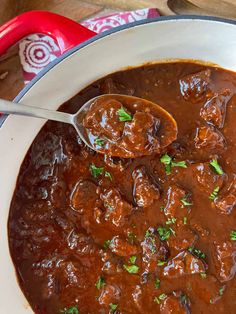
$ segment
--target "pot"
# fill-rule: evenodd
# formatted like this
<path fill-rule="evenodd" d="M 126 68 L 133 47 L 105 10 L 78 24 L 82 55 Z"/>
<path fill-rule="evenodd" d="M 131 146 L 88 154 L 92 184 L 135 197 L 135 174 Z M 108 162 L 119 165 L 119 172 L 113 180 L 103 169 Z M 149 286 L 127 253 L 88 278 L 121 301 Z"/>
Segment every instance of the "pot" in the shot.
<path fill-rule="evenodd" d="M 92 82 L 108 74 L 132 66 L 136 66 L 148 62 L 159 62 L 176 59 L 192 59 L 213 63 L 230 70 L 236 71 L 236 22 L 219 18 L 191 16 L 165 17 L 139 22 L 116 28 L 101 35 L 97 35 L 74 22 L 66 18 L 51 13 L 34 11 L 26 13 L 15 18 L 0 28 L 0 55 L 22 38 L 32 33 L 50 34 L 57 42 L 63 55 L 49 65 L 22 90 L 15 100 L 17 102 L 52 109 L 56 109 L 63 103 Z M 2 149 L 0 156 L 1 171 L 0 182 L 1 211 L 0 230 L 0 259 L 1 263 L 0 272 L 0 313 L 9 314 L 15 313 L 20 314 L 33 313 L 18 285 L 13 264 L 10 256 L 8 244 L 7 226 L 9 209 L 21 163 L 35 137 L 45 122 L 38 119 L 16 116 L 10 116 L 5 121 L 0 131 L 0 142 Z"/>

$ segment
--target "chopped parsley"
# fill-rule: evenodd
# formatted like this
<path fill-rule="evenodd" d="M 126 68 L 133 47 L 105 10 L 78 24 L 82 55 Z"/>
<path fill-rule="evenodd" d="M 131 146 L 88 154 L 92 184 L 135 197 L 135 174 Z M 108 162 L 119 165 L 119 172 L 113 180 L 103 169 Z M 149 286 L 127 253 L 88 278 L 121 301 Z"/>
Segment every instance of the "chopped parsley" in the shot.
<path fill-rule="evenodd" d="M 112 176 L 110 172 L 106 171 L 105 172 L 105 177 L 108 177 L 112 182 Z"/>
<path fill-rule="evenodd" d="M 222 286 L 219 290 L 219 295 L 222 296 L 225 290 L 225 286 Z"/>
<path fill-rule="evenodd" d="M 161 279 L 157 278 L 155 280 L 155 288 L 158 289 L 160 288 L 160 280 Z"/>
<path fill-rule="evenodd" d="M 187 217 L 185 217 L 187 216 L 183 217 L 183 224 L 186 225 L 187 223 Z"/>
<path fill-rule="evenodd" d="M 160 304 L 161 301 L 166 299 L 167 297 L 168 296 L 164 293 L 160 294 L 160 295 L 155 297 L 154 300 L 154 302 Z"/>
<path fill-rule="evenodd" d="M 103 146 L 104 144 L 104 140 L 99 138 L 96 138 L 94 142 L 95 144 L 99 146 Z"/>
<path fill-rule="evenodd" d="M 160 227 L 157 229 L 159 236 L 160 240 L 163 241 L 168 240 L 171 235 L 175 235 L 175 233 L 173 229 L 171 228 Z"/>
<path fill-rule="evenodd" d="M 98 290 L 100 290 L 105 284 L 105 279 L 104 278 L 100 276 L 97 281 L 95 285 Z"/>
<path fill-rule="evenodd" d="M 105 240 L 103 246 L 105 249 L 109 248 L 110 244 L 111 244 L 111 240 Z"/>
<path fill-rule="evenodd" d="M 176 162 L 172 161 L 171 166 L 174 167 L 178 167 L 187 168 L 186 162 L 184 161 Z"/>
<path fill-rule="evenodd" d="M 232 230 L 230 234 L 230 238 L 232 241 L 236 241 L 236 230 Z"/>
<path fill-rule="evenodd" d="M 202 279 L 205 279 L 207 276 L 207 274 L 203 272 L 201 272 L 200 275 Z"/>
<path fill-rule="evenodd" d="M 218 194 L 220 189 L 218 185 L 217 187 L 215 187 L 213 191 L 209 197 L 210 200 L 213 201 L 217 198 Z"/>
<path fill-rule="evenodd" d="M 136 235 L 132 232 L 128 232 L 127 239 L 130 244 L 134 244 L 134 243 L 136 239 Z"/>
<path fill-rule="evenodd" d="M 117 309 L 118 305 L 116 304 L 110 303 L 109 306 L 110 308 L 113 312 Z"/>
<path fill-rule="evenodd" d="M 183 305 L 187 305 L 189 301 L 189 299 L 187 295 L 186 294 L 182 294 L 180 298 L 180 300 Z"/>
<path fill-rule="evenodd" d="M 156 244 L 153 232 L 149 230 L 147 230 L 145 234 L 145 239 L 148 239 L 149 241 L 149 243 L 148 244 L 151 250 L 151 251 L 153 254 L 156 253 Z"/>
<path fill-rule="evenodd" d="M 107 176 L 112 182 L 112 176 L 110 172 L 106 171 L 104 171 L 104 167 L 98 167 L 93 164 L 91 164 L 90 167 L 90 171 L 92 175 L 95 178 L 99 178 L 97 177 L 104 174 L 106 178 Z"/>
<path fill-rule="evenodd" d="M 90 165 L 90 170 L 93 177 L 96 178 L 100 175 L 102 175 L 104 171 L 104 167 L 97 167 L 93 164 Z"/>
<path fill-rule="evenodd" d="M 170 156 L 166 153 L 167 154 L 162 155 L 160 159 L 160 162 L 164 164 L 165 166 L 165 171 L 167 175 L 170 175 L 171 173 L 171 168 L 174 167 L 181 167 L 186 168 L 187 166 L 185 161 L 176 162 L 172 160 L 172 157 Z"/>
<path fill-rule="evenodd" d="M 79 311 L 77 306 L 73 306 L 69 308 L 66 308 L 60 311 L 61 313 L 66 314 L 79 314 Z"/>
<path fill-rule="evenodd" d="M 132 117 L 123 107 L 121 108 L 117 111 L 119 117 L 119 121 L 122 122 L 131 121 L 132 119 Z"/>
<path fill-rule="evenodd" d="M 224 173 L 221 166 L 219 164 L 217 160 L 215 159 L 213 159 L 210 163 L 210 164 L 213 168 L 216 173 L 220 175 L 224 174 Z"/>
<path fill-rule="evenodd" d="M 131 256 L 129 260 L 131 264 L 135 264 L 137 257 L 135 256 Z"/>
<path fill-rule="evenodd" d="M 175 223 L 177 219 L 173 217 L 174 218 L 168 218 L 168 219 L 165 223 L 167 224 L 165 225 L 170 225 Z"/>
<path fill-rule="evenodd" d="M 150 237 L 149 236 L 150 242 L 151 253 L 152 252 L 154 255 L 156 252 L 156 243 L 154 238 Z"/>
<path fill-rule="evenodd" d="M 145 234 L 145 238 L 148 238 L 152 236 L 154 234 L 149 230 L 147 230 Z"/>
<path fill-rule="evenodd" d="M 163 207 L 165 206 L 161 206 L 160 209 L 161 212 L 163 212 L 165 208 Z"/>
<path fill-rule="evenodd" d="M 198 258 L 205 259 L 206 256 L 205 253 L 204 253 L 200 250 L 193 247 L 189 247 L 188 250 L 188 251 L 194 255 Z"/>
<path fill-rule="evenodd" d="M 185 195 L 181 200 L 182 206 L 180 207 L 183 207 L 192 206 L 192 202 L 191 204 L 188 199 L 189 199 L 189 194 Z"/>
<path fill-rule="evenodd" d="M 132 274 L 134 274 L 138 273 L 139 269 L 140 268 L 136 265 L 123 265 L 124 269 L 128 272 Z"/>
<path fill-rule="evenodd" d="M 157 266 L 162 266 L 166 264 L 167 262 L 166 261 L 158 260 L 157 262 Z"/>

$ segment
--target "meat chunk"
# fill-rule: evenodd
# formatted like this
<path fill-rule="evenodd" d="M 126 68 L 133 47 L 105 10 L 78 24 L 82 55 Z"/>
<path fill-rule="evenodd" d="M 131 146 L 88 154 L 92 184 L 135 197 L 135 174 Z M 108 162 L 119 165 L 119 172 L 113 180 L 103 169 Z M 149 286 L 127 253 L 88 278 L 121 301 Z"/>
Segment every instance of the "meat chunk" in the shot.
<path fill-rule="evenodd" d="M 117 303 L 118 299 L 119 300 L 121 292 L 118 286 L 117 285 L 105 284 L 102 289 L 101 292 L 100 296 L 99 296 L 98 300 L 101 305 L 106 305 L 108 308 L 110 303 Z"/>
<path fill-rule="evenodd" d="M 211 72 L 208 68 L 207 70 L 201 71 L 200 72 L 188 75 L 183 78 L 179 80 L 180 88 L 181 93 L 185 100 L 194 103 L 204 100 L 209 89 L 210 78 Z"/>
<path fill-rule="evenodd" d="M 105 210 L 105 214 L 104 216 L 105 220 L 110 222 L 116 226 L 120 226 L 124 223 L 125 217 L 129 215 L 131 212 L 132 206 L 125 200 L 123 198 L 117 188 L 111 188 L 106 190 L 100 195 L 100 197 L 103 202 L 103 203 Z"/>
<path fill-rule="evenodd" d="M 224 175 L 219 175 L 214 172 L 209 164 L 210 163 L 197 163 L 189 167 L 189 170 L 192 176 L 197 180 L 199 188 L 202 189 L 203 192 L 208 194 L 209 196 L 213 191 L 216 187 L 217 187 L 221 188 L 223 184 L 224 180 Z"/>
<path fill-rule="evenodd" d="M 93 182 L 86 180 L 80 180 L 75 186 L 72 191 L 70 198 L 70 204 L 73 209 L 82 213 L 84 212 L 86 208 L 94 209 L 96 206 L 99 202 L 99 187 L 96 186 Z"/>
<path fill-rule="evenodd" d="M 102 270 L 105 274 L 110 275 L 115 275 L 123 270 L 123 265 L 117 257 L 109 251 L 101 250 L 100 252 L 102 261 L 103 263 Z"/>
<path fill-rule="evenodd" d="M 180 253 L 175 257 L 168 262 L 167 266 L 165 266 L 163 274 L 168 277 L 170 278 L 174 278 L 179 277 L 184 275 L 188 275 L 201 273 L 206 271 L 206 266 L 203 261 L 197 258 L 187 251 L 184 251 Z"/>
<path fill-rule="evenodd" d="M 236 207 L 236 178 L 235 176 L 229 187 L 221 196 L 215 199 L 214 203 L 217 210 L 219 210 L 220 213 L 225 214 L 231 214 L 232 210 Z"/>
<path fill-rule="evenodd" d="M 219 128 L 223 128 L 225 119 L 226 111 L 226 106 L 230 96 L 230 90 L 226 90 L 218 94 L 216 94 L 209 100 L 206 103 L 200 112 L 200 116 L 207 122 L 212 124 Z"/>
<path fill-rule="evenodd" d="M 119 236 L 114 236 L 116 237 L 113 237 L 109 246 L 109 247 L 113 253 L 117 254 L 116 255 L 124 257 L 133 255 L 137 254 L 138 250 L 136 246 L 130 244 Z"/>
<path fill-rule="evenodd" d="M 146 234 L 144 239 L 141 243 L 142 251 L 143 255 L 142 259 L 144 264 L 145 270 L 148 272 L 152 272 L 156 270 L 158 260 L 165 261 L 169 254 L 168 249 L 165 244 L 165 243 L 160 241 L 158 237 L 154 232 L 154 228 L 149 228 Z"/>
<path fill-rule="evenodd" d="M 213 248 L 212 250 L 212 254 L 216 267 L 217 277 L 221 282 L 225 282 L 230 280 L 234 278 L 236 271 L 236 244 L 229 241 L 221 243 L 219 242 L 214 242 Z"/>
<path fill-rule="evenodd" d="M 175 236 L 171 237 L 167 240 L 168 247 L 174 251 L 181 251 L 186 249 L 189 247 L 194 245 L 198 238 L 197 234 L 193 231 L 187 226 L 183 225 L 179 225 L 175 232 Z"/>
<path fill-rule="evenodd" d="M 189 309 L 190 305 L 190 302 L 187 298 L 186 300 L 186 296 L 180 292 L 172 292 L 174 293 L 170 295 L 161 302 L 160 309 L 160 314 L 171 314 L 169 313 L 178 314 L 188 314 L 190 313 Z"/>
<path fill-rule="evenodd" d="M 213 276 L 207 274 L 205 278 L 203 278 L 199 275 L 195 276 L 194 277 L 190 282 L 189 280 L 189 285 L 194 296 L 198 298 L 207 304 L 214 303 L 221 297 L 219 292 L 222 287 L 222 286 L 218 280 Z"/>
<path fill-rule="evenodd" d="M 188 209 L 185 207 L 184 207 L 182 202 L 181 202 L 187 195 L 185 191 L 179 187 L 175 185 L 171 186 L 170 186 L 167 193 L 168 195 L 168 199 L 167 204 L 164 210 L 165 215 L 166 215 L 169 217 L 180 218 L 182 219 L 188 213 Z"/>
<path fill-rule="evenodd" d="M 156 118 L 148 112 L 137 112 L 136 111 L 131 122 L 126 122 L 124 129 L 123 141 L 120 143 L 121 147 L 129 151 L 145 154 L 145 152 L 154 151 L 159 151 L 160 146 L 160 142 L 157 136 L 157 134 L 160 124 L 160 120 Z"/>
<path fill-rule="evenodd" d="M 124 127 L 124 123 L 120 123 L 119 119 L 118 110 L 124 106 L 117 100 L 113 99 L 103 101 L 102 105 L 97 105 L 96 101 L 92 106 L 83 121 L 84 126 L 89 129 L 92 129 L 94 134 L 98 136 L 104 136 L 113 141 L 118 141 L 122 136 Z"/>
<path fill-rule="evenodd" d="M 160 195 L 159 189 L 158 188 L 154 183 L 152 179 L 148 176 L 146 172 L 145 167 L 141 166 L 143 167 L 138 167 L 134 170 L 132 174 L 134 185 L 133 189 L 133 193 L 136 204 L 140 207 L 147 207 L 151 205 L 154 201 L 159 199 Z"/>
<path fill-rule="evenodd" d="M 197 128 L 196 133 L 194 140 L 195 144 L 195 147 L 199 149 L 204 149 L 208 151 L 211 151 L 220 150 L 224 149 L 226 145 L 226 141 L 224 137 L 221 133 L 221 132 L 216 129 L 212 126 L 211 125 L 208 125 Z"/>

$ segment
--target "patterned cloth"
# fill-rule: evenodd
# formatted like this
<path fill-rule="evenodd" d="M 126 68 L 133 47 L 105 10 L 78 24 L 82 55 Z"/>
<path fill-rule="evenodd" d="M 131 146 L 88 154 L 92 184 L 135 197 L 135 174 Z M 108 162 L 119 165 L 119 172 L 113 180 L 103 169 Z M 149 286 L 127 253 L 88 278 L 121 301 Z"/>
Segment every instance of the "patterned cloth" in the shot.
<path fill-rule="evenodd" d="M 21 62 L 23 68 L 23 72 L 26 84 L 46 66 L 52 61 L 57 58 L 61 54 L 59 48 L 55 42 L 51 37 L 43 35 L 34 34 L 21 41 L 19 45 L 19 54 Z M 85 21 L 81 23 L 85 27 L 97 33 L 100 33 L 115 27 L 133 22 L 156 17 L 160 15 L 156 9 L 139 9 L 141 10 L 113 13 L 105 16 L 93 18 Z"/>

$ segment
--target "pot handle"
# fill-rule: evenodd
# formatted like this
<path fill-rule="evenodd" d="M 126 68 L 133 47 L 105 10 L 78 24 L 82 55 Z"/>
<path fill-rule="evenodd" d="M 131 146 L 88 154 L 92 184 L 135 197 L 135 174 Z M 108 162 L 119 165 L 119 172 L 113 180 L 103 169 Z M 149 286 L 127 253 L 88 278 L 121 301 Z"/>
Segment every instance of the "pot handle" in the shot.
<path fill-rule="evenodd" d="M 35 33 L 49 35 L 55 40 L 59 47 L 62 54 L 73 47 L 90 38 L 97 34 L 91 31 L 77 23 L 67 18 L 54 13 L 49 12 L 45 11 L 29 11 L 17 16 L 1 26 L 0 27 L 0 56 L 6 52 L 10 47 L 14 45 L 22 39 L 27 36 Z"/>

